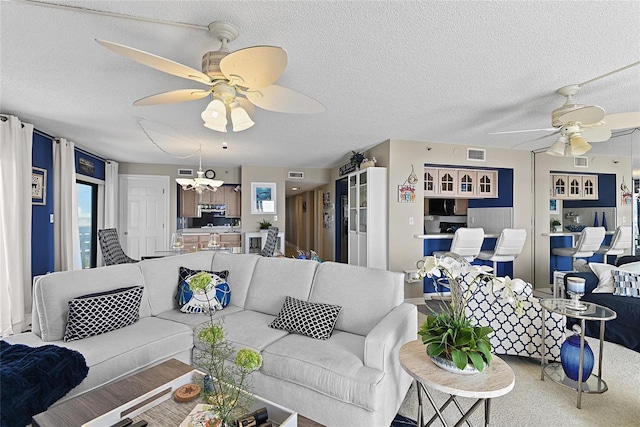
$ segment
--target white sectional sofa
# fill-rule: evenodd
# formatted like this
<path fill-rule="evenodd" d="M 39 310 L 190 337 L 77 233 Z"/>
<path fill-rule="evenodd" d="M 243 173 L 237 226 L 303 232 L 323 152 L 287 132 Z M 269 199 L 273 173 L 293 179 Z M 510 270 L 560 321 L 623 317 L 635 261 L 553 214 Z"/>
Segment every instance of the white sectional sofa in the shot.
<path fill-rule="evenodd" d="M 401 346 L 417 337 L 417 311 L 415 306 L 403 302 L 403 274 L 330 262 L 320 264 L 313 261 L 282 258 L 265 258 L 254 255 L 203 252 L 87 270 L 54 273 L 38 278 L 34 285 L 33 332 L 6 337 L 5 341 L 35 346 L 53 344 L 77 350 L 83 354 L 90 369 L 87 378 L 64 399 L 84 392 L 171 358 L 191 364 L 194 347 L 194 327 L 208 320 L 208 316 L 180 313 L 175 297 L 180 267 L 216 271 L 229 270 L 228 282 L 231 290 L 231 304 L 214 315 L 223 318 L 227 338 L 237 347 L 249 347 L 261 352 L 264 364 L 254 375 L 253 392 L 328 426 L 389 426 L 412 382 L 399 365 L 398 351 Z M 123 328 L 87 338 L 68 342 L 63 341 L 67 319 L 68 301 L 81 295 L 116 289 L 135 285 L 144 286 L 139 321 Z M 342 306 L 332 336 L 324 341 L 268 327 L 281 309 L 286 296 L 308 301 Z"/>

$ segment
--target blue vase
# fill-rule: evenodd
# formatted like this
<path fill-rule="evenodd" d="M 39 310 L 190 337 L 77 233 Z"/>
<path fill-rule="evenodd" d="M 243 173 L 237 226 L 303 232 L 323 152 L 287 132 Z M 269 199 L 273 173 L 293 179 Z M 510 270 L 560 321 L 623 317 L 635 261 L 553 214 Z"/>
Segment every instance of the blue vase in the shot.
<path fill-rule="evenodd" d="M 602 227 L 606 228 L 605 229 L 605 230 L 607 229 L 607 225 L 605 212 L 603 212 L 602 215 Z"/>
<path fill-rule="evenodd" d="M 598 213 L 596 212 L 594 212 L 594 220 L 593 227 L 597 227 L 599 226 L 598 221 Z"/>
<path fill-rule="evenodd" d="M 580 336 L 576 334 L 568 337 L 562 345 L 560 351 L 561 363 L 566 376 L 574 381 L 578 381 L 580 354 Z M 589 344 L 585 340 L 584 347 L 583 370 L 582 382 L 586 382 L 592 372 L 594 364 L 594 356 Z"/>

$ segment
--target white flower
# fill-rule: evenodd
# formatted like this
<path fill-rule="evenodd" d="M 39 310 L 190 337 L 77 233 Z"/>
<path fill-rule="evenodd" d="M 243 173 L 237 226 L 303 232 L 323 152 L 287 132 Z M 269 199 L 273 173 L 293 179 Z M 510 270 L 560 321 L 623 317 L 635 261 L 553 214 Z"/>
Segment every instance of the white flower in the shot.
<path fill-rule="evenodd" d="M 425 276 L 430 278 L 434 277 L 441 277 L 441 272 L 438 265 L 437 259 L 433 256 L 427 256 L 417 262 L 418 274 L 420 278 L 424 278 Z"/>

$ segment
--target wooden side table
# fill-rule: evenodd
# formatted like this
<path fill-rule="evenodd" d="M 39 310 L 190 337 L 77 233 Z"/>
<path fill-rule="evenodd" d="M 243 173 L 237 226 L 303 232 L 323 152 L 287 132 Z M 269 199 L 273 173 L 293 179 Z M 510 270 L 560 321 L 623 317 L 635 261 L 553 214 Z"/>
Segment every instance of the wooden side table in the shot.
<path fill-rule="evenodd" d="M 515 376 L 508 364 L 495 355 L 492 356 L 491 364 L 478 374 L 467 375 L 451 373 L 442 369 L 434 364 L 426 353 L 426 347 L 419 339 L 407 343 L 402 346 L 399 353 L 400 364 L 408 374 L 413 377 L 416 384 L 418 399 L 418 416 L 417 423 L 418 427 L 430 426 L 438 417 L 444 426 L 448 426 L 442 413 L 450 403 L 454 403 L 462 415 L 456 426 L 463 424 L 474 411 L 483 403 L 485 408 L 485 426 L 489 426 L 490 416 L 490 404 L 491 398 L 502 396 L 512 390 L 515 384 Z M 422 391 L 424 392 L 436 413 L 428 422 L 424 425 L 422 409 Z M 449 398 L 439 409 L 429 392 L 430 388 L 449 394 Z M 466 413 L 455 399 L 459 396 L 478 399 Z"/>

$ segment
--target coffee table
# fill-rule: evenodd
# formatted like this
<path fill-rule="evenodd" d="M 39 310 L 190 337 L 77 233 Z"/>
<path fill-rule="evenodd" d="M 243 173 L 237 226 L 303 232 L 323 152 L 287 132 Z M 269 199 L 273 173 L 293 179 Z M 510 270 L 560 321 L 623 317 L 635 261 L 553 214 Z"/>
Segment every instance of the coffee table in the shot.
<path fill-rule="evenodd" d="M 399 352 L 400 364 L 407 373 L 415 379 L 418 401 L 417 427 L 430 426 L 438 417 L 445 427 L 448 425 L 442 413 L 450 403 L 454 403 L 462 415 L 461 419 L 454 425 L 459 426 L 467 421 L 468 417 L 483 403 L 485 411 L 485 426 L 489 426 L 490 416 L 490 406 L 491 398 L 502 396 L 512 390 L 515 384 L 515 376 L 508 364 L 493 354 L 491 362 L 481 373 L 469 375 L 458 374 L 449 372 L 435 365 L 427 355 L 425 345 L 419 340 L 414 340 L 403 345 Z M 435 411 L 433 417 L 425 424 L 423 420 L 422 401 L 422 392 L 424 392 Z M 449 399 L 439 408 L 429 392 L 428 387 L 451 395 Z M 455 397 L 474 398 L 478 400 L 465 413 Z"/>
<path fill-rule="evenodd" d="M 173 358 L 160 364 L 130 376 L 87 392 L 56 405 L 48 410 L 33 417 L 32 422 L 33 427 L 65 426 L 108 427 L 126 417 L 136 420 L 143 419 L 148 421 L 150 426 L 178 426 L 195 406 L 198 402 L 179 403 L 172 400 L 173 391 L 185 384 L 193 382 L 192 377 L 201 373 L 192 367 Z M 320 427 L 322 426 L 286 408 L 256 396 L 256 401 L 252 410 L 262 407 L 267 407 L 271 419 L 283 427 Z"/>

